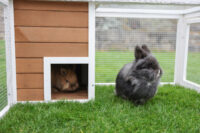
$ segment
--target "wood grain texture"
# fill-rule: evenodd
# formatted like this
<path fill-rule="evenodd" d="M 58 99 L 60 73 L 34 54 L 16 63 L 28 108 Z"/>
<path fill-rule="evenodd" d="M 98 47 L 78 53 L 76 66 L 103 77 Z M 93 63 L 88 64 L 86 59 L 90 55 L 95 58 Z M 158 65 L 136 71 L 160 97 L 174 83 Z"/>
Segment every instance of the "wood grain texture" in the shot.
<path fill-rule="evenodd" d="M 22 58 L 17 58 L 16 61 L 16 72 L 19 73 L 43 73 L 43 58 L 34 58 L 36 59 L 32 58 L 24 58 L 26 59 Z"/>
<path fill-rule="evenodd" d="M 16 53 L 16 61 L 17 83 L 17 101 L 33 101 L 44 100 L 43 65 L 43 57 L 88 57 L 88 3 L 80 2 L 48 2 L 42 1 L 20 0 L 14 0 L 14 7 L 15 29 Z M 87 98 L 86 93 L 81 94 L 74 94 L 73 98 L 74 97 L 78 99 Z"/>
<path fill-rule="evenodd" d="M 17 74 L 17 88 L 22 88 L 20 89 L 27 88 L 25 89 L 40 88 L 44 88 L 44 83 L 43 74 Z"/>
<path fill-rule="evenodd" d="M 63 11 L 88 11 L 88 3 L 86 2 L 52 2 L 38 1 L 22 0 L 14 0 L 14 9 L 18 9 L 33 10 L 46 10 Z"/>
<path fill-rule="evenodd" d="M 86 28 L 61 28 L 43 27 L 15 27 L 15 41 L 18 42 L 88 42 L 88 29 Z"/>
<path fill-rule="evenodd" d="M 16 43 L 16 57 L 52 57 L 88 57 L 88 44 L 82 44 L 64 43 Z"/>
<path fill-rule="evenodd" d="M 44 100 L 44 89 L 17 89 L 17 101 L 40 101 Z"/>
<path fill-rule="evenodd" d="M 15 10 L 15 25 L 18 26 L 47 26 L 66 27 L 88 27 L 88 13 L 86 12 L 64 12 L 46 11 L 40 11 L 22 10 Z"/>

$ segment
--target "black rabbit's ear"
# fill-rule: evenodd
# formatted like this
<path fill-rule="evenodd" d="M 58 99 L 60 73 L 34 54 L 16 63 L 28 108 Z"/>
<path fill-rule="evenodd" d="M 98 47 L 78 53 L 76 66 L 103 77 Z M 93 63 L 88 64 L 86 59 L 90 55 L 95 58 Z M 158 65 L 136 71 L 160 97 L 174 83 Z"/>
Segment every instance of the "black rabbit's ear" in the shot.
<path fill-rule="evenodd" d="M 150 49 L 144 44 L 143 46 L 142 44 L 142 48 L 145 52 L 150 53 L 151 53 Z"/>
<path fill-rule="evenodd" d="M 160 75 L 162 76 L 163 75 L 163 71 L 160 67 Z"/>
<path fill-rule="evenodd" d="M 135 49 L 135 58 L 136 60 L 141 59 L 147 56 L 146 54 L 147 53 L 143 51 L 143 49 L 138 46 L 136 46 Z"/>

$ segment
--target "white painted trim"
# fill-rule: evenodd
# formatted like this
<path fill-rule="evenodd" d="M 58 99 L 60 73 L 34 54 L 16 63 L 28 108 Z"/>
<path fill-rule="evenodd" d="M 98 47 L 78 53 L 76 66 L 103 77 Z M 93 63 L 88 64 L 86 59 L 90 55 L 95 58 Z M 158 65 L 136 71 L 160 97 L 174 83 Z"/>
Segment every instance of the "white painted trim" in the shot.
<path fill-rule="evenodd" d="M 44 67 L 43 65 L 44 77 L 44 100 L 46 101 L 50 101 L 51 99 L 51 64 L 48 58 L 44 57 L 43 59 L 43 63 Z"/>
<path fill-rule="evenodd" d="M 100 7 L 96 9 L 96 12 L 99 13 L 126 13 L 131 14 L 135 13 L 150 14 L 160 14 L 165 15 L 163 14 L 172 15 L 180 15 L 184 13 L 184 10 L 162 10 L 158 9 L 160 10 L 154 9 L 142 9 L 142 6 L 141 9 L 133 9 L 117 8 L 106 8 Z"/>
<path fill-rule="evenodd" d="M 181 14 L 180 16 L 181 13 L 177 11 L 177 12 L 169 10 L 155 10 L 139 9 L 129 9 L 113 8 L 97 8 L 96 11 L 96 17 L 120 17 L 124 18 L 122 17 L 131 18 L 163 18 L 172 19 L 176 19 L 180 18 Z"/>
<path fill-rule="evenodd" d="M 48 62 L 48 63 L 55 64 L 82 64 L 87 63 L 88 65 L 89 61 L 89 58 L 87 57 L 44 57 L 44 60 Z"/>
<path fill-rule="evenodd" d="M 189 9 L 183 10 L 183 14 L 187 14 L 196 12 L 200 11 L 200 6 L 196 7 L 190 8 Z"/>
<path fill-rule="evenodd" d="M 95 83 L 95 85 L 104 86 L 115 86 L 115 83 Z M 160 86 L 170 84 L 171 85 L 175 85 L 175 83 L 173 82 L 160 82 L 159 86 L 160 84 Z"/>
<path fill-rule="evenodd" d="M 184 15 L 184 18 L 188 19 L 191 18 L 200 17 L 200 12 L 194 12 L 196 13 L 192 13 Z"/>
<path fill-rule="evenodd" d="M 95 98 L 95 32 L 96 34 L 95 30 L 96 26 L 95 25 L 96 21 L 95 20 L 95 3 L 93 2 L 89 2 L 89 7 L 88 5 L 89 11 L 89 23 L 88 21 L 89 28 L 88 32 L 89 36 L 88 41 L 89 39 L 89 81 L 88 85 L 90 86 L 88 92 L 89 90 L 89 98 L 90 100 Z"/>
<path fill-rule="evenodd" d="M 178 49 L 181 47 L 181 43 L 182 43 L 181 39 L 182 33 L 183 17 L 181 17 L 178 21 L 177 25 L 176 38 L 176 51 L 175 60 L 174 77 L 174 81 L 177 85 L 179 83 L 180 85 L 181 79 L 179 79 L 180 75 L 179 70 L 179 63 L 181 60 L 181 54 Z"/>
<path fill-rule="evenodd" d="M 176 15 L 160 14 L 152 14 L 136 13 L 107 13 L 103 12 L 105 13 L 96 12 L 96 17 L 115 17 L 130 18 L 156 18 L 171 19 L 177 19 L 181 17 L 181 15 Z"/>
<path fill-rule="evenodd" d="M 80 99 L 78 100 L 57 100 L 43 101 L 19 101 L 16 103 L 22 103 L 23 104 L 30 103 L 34 104 L 41 103 L 51 103 L 63 101 L 64 102 L 76 102 L 85 103 L 91 101 L 88 99 Z"/>
<path fill-rule="evenodd" d="M 1 112 L 0 110 L 0 119 L 4 117 L 2 116 L 6 116 L 4 115 L 9 111 L 10 107 L 8 104 Z"/>
<path fill-rule="evenodd" d="M 12 69 L 11 67 L 12 71 L 12 83 L 11 81 L 12 85 L 12 104 L 15 104 L 17 100 L 17 90 L 16 75 L 16 58 L 15 54 L 16 56 L 15 51 L 15 35 L 14 20 L 14 11 L 13 0 L 9 0 L 10 18 L 10 33 L 11 43 L 10 41 L 11 49 L 11 57 Z"/>
<path fill-rule="evenodd" d="M 187 24 L 200 23 L 200 17 L 198 18 L 187 19 L 186 22 Z"/>
<path fill-rule="evenodd" d="M 182 70 L 183 76 L 183 80 L 187 79 L 186 78 L 187 70 L 187 66 L 188 54 L 189 40 L 190 35 L 189 37 L 190 31 L 190 25 L 185 22 L 185 24 L 183 28 L 185 29 L 185 34 L 184 32 L 185 36 L 185 39 L 182 40 L 184 41 L 183 44 L 185 46 L 181 46 L 184 47 L 181 49 L 185 50 L 182 52 L 184 52 L 182 56 L 183 60 L 183 67 L 182 65 L 183 69 L 183 72 Z"/>
<path fill-rule="evenodd" d="M 3 4 L 4 6 L 8 6 L 8 2 L 9 4 L 8 0 L 0 0 L 0 4 Z"/>
<path fill-rule="evenodd" d="M 54 101 L 51 98 L 51 64 L 86 64 L 90 65 L 89 60 L 89 58 L 87 57 L 44 57 L 44 86 L 44 99 L 46 102 L 50 101 Z M 88 85 L 88 94 L 90 91 L 91 85 Z M 88 79 L 90 82 L 91 78 L 91 77 L 90 74 Z M 78 102 L 82 101 L 78 99 L 76 100 L 72 100 L 75 101 L 80 101 Z M 89 69 L 88 71 L 90 71 Z M 55 101 L 57 101 L 56 99 Z"/>
<path fill-rule="evenodd" d="M 100 7 L 96 9 L 96 12 L 99 13 L 128 13 L 130 14 L 135 13 L 150 14 L 159 14 L 166 15 L 164 14 L 169 15 L 180 15 L 192 13 L 200 11 L 200 6 L 196 7 L 195 7 L 183 10 L 170 10 L 154 9 L 143 9 L 141 6 L 141 9 L 132 9 L 128 8 L 130 9 L 124 8 L 116 8 Z"/>
<path fill-rule="evenodd" d="M 111 86 L 109 85 L 115 86 L 115 83 L 95 83 L 95 85 L 104 86 Z"/>
<path fill-rule="evenodd" d="M 144 3 L 148 4 L 152 3 L 153 4 L 195 4 L 199 5 L 200 4 L 199 0 L 42 0 L 43 1 L 70 1 L 85 2 L 95 2 L 110 3 L 139 3 L 143 4 L 141 3 L 146 4 Z M 41 0 L 37 0 L 40 1 L 41 1 Z"/>
<path fill-rule="evenodd" d="M 7 80 L 8 103 L 9 105 L 14 104 L 15 104 L 17 100 L 16 83 L 16 66 L 15 49 L 15 41 L 14 24 L 14 17 L 13 12 L 14 14 L 13 5 L 13 0 L 10 0 L 9 4 L 8 6 L 4 8 L 5 16 L 5 33 L 6 51 L 6 62 Z"/>
<path fill-rule="evenodd" d="M 177 37 L 176 48 L 176 52 L 175 69 L 175 76 L 174 74 L 175 84 L 177 84 L 182 85 L 183 81 L 186 77 L 187 58 L 188 48 L 189 33 L 189 29 L 190 27 L 186 22 L 186 21 L 183 17 L 178 20 L 177 31 Z"/>
<path fill-rule="evenodd" d="M 183 86 L 188 88 L 191 89 L 196 90 L 199 94 L 200 92 L 200 85 L 196 83 L 186 80 L 183 80 L 182 86 L 183 84 Z"/>
<path fill-rule="evenodd" d="M 160 86 L 167 85 L 175 85 L 175 83 L 173 82 L 160 82 L 159 86 L 160 84 Z"/>

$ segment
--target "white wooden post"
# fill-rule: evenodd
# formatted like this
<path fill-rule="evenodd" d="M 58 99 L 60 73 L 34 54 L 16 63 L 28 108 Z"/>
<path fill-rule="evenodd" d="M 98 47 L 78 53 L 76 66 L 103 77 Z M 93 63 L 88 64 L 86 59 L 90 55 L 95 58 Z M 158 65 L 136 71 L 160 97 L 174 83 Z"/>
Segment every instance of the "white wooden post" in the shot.
<path fill-rule="evenodd" d="M 8 6 L 8 0 L 0 0 L 0 4 L 2 4 L 6 6 Z"/>
<path fill-rule="evenodd" d="M 13 12 L 14 14 L 13 5 L 13 0 L 9 0 L 8 6 L 4 8 L 4 12 L 5 26 L 5 35 L 6 53 L 6 62 L 7 80 L 7 85 L 8 103 L 10 105 L 15 104 L 17 100 L 16 87 L 16 67 L 15 50 L 15 42 L 14 25 L 14 17 Z"/>
<path fill-rule="evenodd" d="M 88 32 L 89 36 L 89 84 L 88 82 L 89 88 L 88 86 L 89 90 L 88 89 L 89 93 L 89 100 L 94 99 L 95 97 L 95 3 L 93 2 L 89 2 L 89 22 L 88 27 L 89 25 L 89 31 L 88 29 L 89 33 Z"/>
<path fill-rule="evenodd" d="M 183 85 L 183 83 L 186 77 L 187 58 L 188 54 L 188 48 L 189 32 L 189 25 L 187 24 L 185 19 L 183 18 L 185 17 L 181 17 L 178 21 L 177 28 L 177 37 L 176 48 L 176 52 L 175 69 L 175 74 L 174 78 L 175 80 L 175 84 Z"/>
<path fill-rule="evenodd" d="M 11 24 L 13 14 L 10 12 L 14 10 L 13 9 L 12 3 L 8 3 L 8 0 L 1 0 L 0 3 L 4 5 L 4 21 L 5 39 L 6 57 L 6 63 L 7 81 L 7 97 L 8 103 L 6 107 L 4 107 L 4 109 L 0 111 L 0 118 L 1 118 L 7 113 L 11 106 L 15 103 L 14 100 L 15 100 L 13 96 L 14 95 L 13 88 L 13 79 L 16 79 L 12 77 L 13 75 L 13 71 L 12 71 L 15 67 L 15 65 L 13 61 L 13 56 L 12 49 L 13 51 L 11 40 L 12 40 L 11 37 L 12 28 L 10 28 L 15 26 Z M 12 67 L 13 63 L 14 64 L 14 68 L 13 69 L 13 65 Z M 16 80 L 14 80 L 14 83 L 16 83 Z M 15 61 L 15 56 L 14 59 Z M 15 74 L 16 76 L 16 73 Z"/>

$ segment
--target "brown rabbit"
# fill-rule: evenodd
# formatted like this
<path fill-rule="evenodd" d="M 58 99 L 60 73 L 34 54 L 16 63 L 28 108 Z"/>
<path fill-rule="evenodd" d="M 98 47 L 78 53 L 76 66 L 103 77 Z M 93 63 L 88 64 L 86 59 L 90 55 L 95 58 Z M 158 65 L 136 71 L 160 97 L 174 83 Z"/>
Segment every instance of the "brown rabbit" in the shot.
<path fill-rule="evenodd" d="M 51 83 L 53 90 L 51 91 L 76 91 L 79 87 L 78 79 L 75 71 L 75 65 L 55 65 L 51 71 Z"/>

